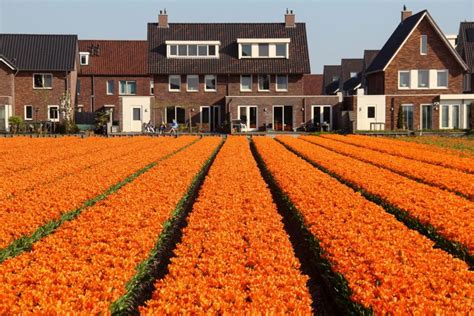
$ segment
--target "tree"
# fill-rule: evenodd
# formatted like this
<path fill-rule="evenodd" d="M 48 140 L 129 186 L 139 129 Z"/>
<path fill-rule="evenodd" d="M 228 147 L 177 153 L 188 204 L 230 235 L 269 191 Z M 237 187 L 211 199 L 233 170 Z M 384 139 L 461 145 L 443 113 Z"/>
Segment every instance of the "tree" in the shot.
<path fill-rule="evenodd" d="M 73 133 L 75 129 L 75 125 L 73 121 L 73 108 L 71 103 L 71 99 L 70 92 L 68 89 L 60 98 L 60 111 L 63 115 L 65 128 L 65 132 L 68 133 Z"/>
<path fill-rule="evenodd" d="M 405 119 L 404 115 L 403 108 L 402 106 L 399 106 L 398 116 L 397 121 L 397 128 L 400 129 L 406 129 Z"/>

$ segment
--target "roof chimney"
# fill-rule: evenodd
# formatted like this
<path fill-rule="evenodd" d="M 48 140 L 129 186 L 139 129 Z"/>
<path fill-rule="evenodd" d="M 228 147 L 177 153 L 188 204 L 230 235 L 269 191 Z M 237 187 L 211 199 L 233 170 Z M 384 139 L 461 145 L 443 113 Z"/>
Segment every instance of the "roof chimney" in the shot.
<path fill-rule="evenodd" d="M 296 27 L 295 20 L 295 16 L 293 12 L 293 10 L 290 10 L 286 9 L 285 20 L 285 27 Z"/>
<path fill-rule="evenodd" d="M 168 17 L 166 9 L 163 10 L 165 11 L 160 10 L 160 13 L 158 17 L 158 27 L 161 28 L 167 28 L 169 27 L 168 22 Z"/>
<path fill-rule="evenodd" d="M 412 15 L 412 11 L 407 10 L 406 6 L 404 5 L 403 7 L 403 11 L 401 11 L 401 22 L 402 22 L 406 19 Z"/>

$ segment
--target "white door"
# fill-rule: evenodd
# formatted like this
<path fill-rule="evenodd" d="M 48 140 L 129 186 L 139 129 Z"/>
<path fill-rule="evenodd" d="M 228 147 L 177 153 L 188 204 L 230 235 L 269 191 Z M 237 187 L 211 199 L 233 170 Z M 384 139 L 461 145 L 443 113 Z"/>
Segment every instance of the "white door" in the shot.
<path fill-rule="evenodd" d="M 240 120 L 243 127 L 242 130 L 243 132 L 248 131 L 257 131 L 258 129 L 258 121 L 257 106 L 238 106 L 238 117 Z"/>
<path fill-rule="evenodd" d="M 332 107 L 330 106 L 318 105 L 313 105 L 312 108 L 311 117 L 313 124 L 313 125 L 316 129 L 317 130 L 324 130 L 328 131 L 332 129 Z"/>
<path fill-rule="evenodd" d="M 142 132 L 143 123 L 143 119 L 142 106 L 131 106 L 131 132 Z"/>

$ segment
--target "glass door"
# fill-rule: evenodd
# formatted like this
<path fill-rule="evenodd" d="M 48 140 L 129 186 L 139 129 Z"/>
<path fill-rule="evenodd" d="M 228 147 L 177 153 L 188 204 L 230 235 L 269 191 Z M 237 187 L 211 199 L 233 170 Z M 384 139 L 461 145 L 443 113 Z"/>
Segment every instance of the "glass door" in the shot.
<path fill-rule="evenodd" d="M 211 111 L 212 109 L 211 129 L 212 131 L 216 131 L 219 128 L 220 124 L 220 106 L 216 105 L 218 106 L 212 106 Z"/>
<path fill-rule="evenodd" d="M 201 131 L 204 131 L 209 132 L 211 129 L 211 123 L 210 125 L 211 119 L 211 110 L 210 106 L 201 106 L 200 109 L 200 115 Z"/>
<path fill-rule="evenodd" d="M 314 127 L 318 130 L 331 130 L 331 118 L 332 120 L 331 107 L 329 106 L 317 106 L 313 105 L 312 108 L 312 115 L 313 123 Z"/>
<path fill-rule="evenodd" d="M 414 120 L 413 122 L 414 117 L 413 112 L 413 105 L 402 105 L 404 120 L 404 129 L 411 130 L 413 130 L 414 126 Z"/>
<path fill-rule="evenodd" d="M 455 129 L 459 129 L 460 127 L 460 106 L 458 105 L 453 105 L 452 108 L 452 128 Z"/>
<path fill-rule="evenodd" d="M 0 105 L 0 131 L 5 131 L 6 129 L 6 109 L 5 111 L 6 106 L 4 105 Z"/>
<path fill-rule="evenodd" d="M 432 105 L 422 105 L 422 113 L 421 117 L 422 123 L 422 129 L 425 130 L 431 130 L 432 128 Z"/>
<path fill-rule="evenodd" d="M 283 120 L 284 124 L 283 129 L 286 131 L 293 131 L 293 106 L 284 106 Z"/>
<path fill-rule="evenodd" d="M 257 106 L 239 106 L 238 109 L 238 116 L 241 122 L 243 129 L 242 131 L 256 131 L 258 126 L 257 123 L 258 119 L 257 114 Z"/>
<path fill-rule="evenodd" d="M 273 109 L 273 130 L 278 131 L 282 131 L 283 129 L 283 106 L 274 106 Z"/>
<path fill-rule="evenodd" d="M 292 131 L 293 129 L 293 106 L 285 106 L 275 105 L 277 106 L 273 106 L 273 129 L 276 131 Z"/>

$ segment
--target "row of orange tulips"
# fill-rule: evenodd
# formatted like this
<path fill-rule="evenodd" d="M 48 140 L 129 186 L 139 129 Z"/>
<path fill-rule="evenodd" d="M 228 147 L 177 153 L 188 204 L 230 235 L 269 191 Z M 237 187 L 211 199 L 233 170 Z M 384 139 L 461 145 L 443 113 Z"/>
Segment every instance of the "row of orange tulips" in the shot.
<path fill-rule="evenodd" d="M 282 190 L 289 198 L 302 215 L 305 225 L 318 240 L 326 258 L 330 261 L 334 270 L 344 276 L 352 293 L 352 300 L 372 309 L 376 314 L 467 314 L 472 311 L 472 304 L 474 297 L 474 278 L 466 263 L 451 256 L 442 250 L 433 248 L 433 243 L 413 230 L 409 229 L 380 207 L 366 200 L 359 194 L 285 149 L 284 146 L 268 138 L 260 137 L 254 139 L 257 149 L 269 170 Z M 330 157 L 326 156 L 328 163 L 337 163 Z M 308 147 L 308 142 L 303 145 Z"/>
<path fill-rule="evenodd" d="M 27 169 L 8 175 L 3 175 L 0 179 L 0 201 L 14 198 L 21 195 L 24 191 L 37 189 L 43 185 L 50 185 L 54 182 L 63 178 L 72 176 L 94 166 L 101 164 L 106 164 L 107 162 L 117 158 L 117 154 L 121 147 L 131 144 L 138 145 L 142 144 L 144 149 L 149 147 L 153 142 L 145 142 L 145 139 L 138 140 L 134 138 L 126 139 L 91 139 L 86 142 L 75 144 L 73 148 L 68 147 L 69 155 L 70 156 L 56 159 L 57 150 L 53 151 L 50 147 L 48 156 L 43 155 L 45 163 L 34 164 Z M 79 154 L 75 148 L 81 148 L 81 153 Z M 27 164 L 28 157 L 23 157 Z M 61 149 L 64 153 L 66 145 Z M 49 160 L 54 160 L 54 162 L 48 161 Z"/>
<path fill-rule="evenodd" d="M 244 313 L 311 313 L 311 299 L 306 284 L 308 278 L 299 271 L 299 262 L 294 253 L 269 190 L 266 185 L 252 156 L 247 138 L 241 137 L 229 137 L 217 156 L 201 189 L 198 198 L 188 219 L 188 226 L 184 229 L 182 242 L 178 245 L 169 267 L 169 272 L 164 279 L 158 281 L 153 297 L 141 311 L 145 314 L 177 314 L 200 313 L 207 314 Z"/>
<path fill-rule="evenodd" d="M 366 136 L 353 135 L 345 136 L 330 134 L 332 135 L 321 135 L 324 137 L 375 150 L 382 152 L 407 158 L 426 162 L 471 173 L 474 173 L 474 157 L 462 157 L 452 154 L 447 151 L 443 154 L 437 151 L 426 149 L 418 148 L 416 144 L 409 143 Z"/>
<path fill-rule="evenodd" d="M 307 136 L 300 139 L 302 139 L 339 153 L 379 166 L 407 176 L 422 182 L 442 188 L 453 192 L 462 194 L 472 201 L 474 198 L 474 174 L 469 174 L 453 169 L 443 167 L 397 156 L 391 155 L 377 151 L 348 144 L 332 140 L 327 138 Z"/>
<path fill-rule="evenodd" d="M 474 235 L 472 234 L 474 222 L 474 203 L 452 193 L 420 183 L 385 169 L 348 157 L 298 139 L 287 137 L 283 137 L 279 139 L 305 157 L 352 184 L 400 209 L 407 211 L 411 216 L 417 219 L 424 225 L 429 224 L 433 226 L 439 234 L 452 241 L 459 242 L 468 248 L 470 255 L 474 254 Z"/>
<path fill-rule="evenodd" d="M 14 199 L 0 200 L 0 224 L 0 248 L 6 247 L 10 242 L 24 235 L 32 233 L 40 226 L 64 213 L 80 207 L 84 202 L 95 197 L 105 191 L 111 186 L 117 183 L 151 163 L 171 153 L 195 140 L 195 137 L 181 137 L 177 139 L 150 139 L 144 142 L 137 138 L 133 143 L 126 146 L 117 146 L 116 157 L 106 162 L 94 165 L 89 168 L 63 178 L 48 185 L 24 192 Z M 54 151 L 49 154 L 54 155 Z"/>
<path fill-rule="evenodd" d="M 109 314 L 109 305 L 125 293 L 125 284 L 135 273 L 136 266 L 145 259 L 155 243 L 166 221 L 192 182 L 195 174 L 199 171 L 220 142 L 220 139 L 210 137 L 199 141 L 158 164 L 111 196 L 85 211 L 73 221 L 64 224 L 53 234 L 35 244 L 31 251 L 6 261 L 0 266 L 0 314 L 89 314 Z M 161 144 L 162 149 L 171 144 Z M 128 164 L 135 165 L 131 160 Z"/>
<path fill-rule="evenodd" d="M 33 138 L 19 137 L 17 138 L 11 138 L 9 142 L 4 142 L 5 145 L 0 145 L 0 154 L 8 159 L 5 159 L 0 166 L 0 174 L 9 176 L 34 167 L 38 165 L 45 165 L 53 163 L 58 160 L 66 159 L 70 156 L 71 152 L 87 154 L 81 144 L 88 143 L 99 145 L 101 141 L 90 139 L 85 140 L 75 137 L 66 137 L 58 139 L 50 138 Z M 52 150 L 56 152 L 55 156 L 50 155 Z M 106 140 L 102 138 L 102 143 Z"/>

